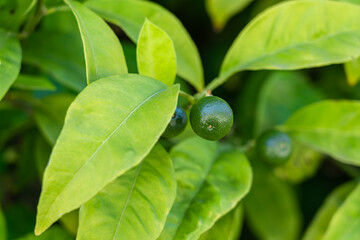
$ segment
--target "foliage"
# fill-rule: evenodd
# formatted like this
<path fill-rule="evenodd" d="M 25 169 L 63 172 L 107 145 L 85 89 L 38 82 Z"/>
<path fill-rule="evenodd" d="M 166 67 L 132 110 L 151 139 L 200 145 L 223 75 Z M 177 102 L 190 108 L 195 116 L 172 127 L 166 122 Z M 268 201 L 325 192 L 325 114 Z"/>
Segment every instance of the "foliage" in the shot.
<path fill-rule="evenodd" d="M 360 2 L 353 0 L 333 1 L 299 0 L 295 1 L 207 0 L 202 1 L 172 0 L 141 1 L 135 0 L 0 0 L 0 239 L 48 239 L 213 240 L 217 239 L 306 240 L 358 240 L 360 232 L 360 186 L 358 182 L 360 175 L 360 72 Z M 273 156 L 265 160 L 264 150 Z"/>

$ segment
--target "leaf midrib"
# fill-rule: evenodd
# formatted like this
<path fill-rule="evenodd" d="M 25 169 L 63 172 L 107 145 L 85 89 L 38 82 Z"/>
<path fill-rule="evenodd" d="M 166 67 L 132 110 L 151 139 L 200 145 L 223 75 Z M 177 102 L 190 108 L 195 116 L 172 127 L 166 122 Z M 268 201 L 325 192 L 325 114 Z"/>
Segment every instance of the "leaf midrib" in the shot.
<path fill-rule="evenodd" d="M 122 122 L 110 133 L 100 145 L 94 152 L 74 174 L 70 181 L 67 182 L 60 192 L 52 202 L 53 203 L 49 204 L 50 206 L 44 215 L 47 216 L 50 211 L 54 206 L 54 204 L 61 195 L 74 179 L 83 167 L 85 167 L 94 157 L 101 148 L 112 136 L 136 111 L 151 99 L 157 95 L 165 91 L 165 89 L 161 89 L 156 92 L 148 97 L 144 100 L 136 107 L 132 110 L 126 118 L 124 118 Z M 43 226 L 45 222 L 43 220 L 41 226 Z"/>
<path fill-rule="evenodd" d="M 176 228 L 176 230 L 174 234 L 172 239 L 175 239 L 176 235 L 177 237 L 177 233 L 179 229 L 179 228 L 183 221 L 185 216 L 195 199 L 208 177 L 213 165 L 217 159 L 217 153 L 211 161 L 211 165 L 210 163 L 209 166 L 206 170 L 204 179 L 201 182 L 197 188 L 194 195 L 192 196 L 194 196 L 189 203 L 180 219 L 179 223 Z"/>
<path fill-rule="evenodd" d="M 86 38 L 89 43 L 89 44 L 86 44 L 85 39 L 85 35 L 84 37 L 82 33 L 81 36 L 84 47 L 84 51 L 86 67 L 87 80 L 87 84 L 88 86 L 91 82 L 90 75 L 90 70 L 88 72 L 88 69 L 90 69 L 88 61 L 86 60 L 89 59 L 85 56 L 87 56 L 86 45 L 87 45 L 90 47 L 90 51 L 93 61 L 96 62 L 94 52 L 94 50 L 91 38 L 87 37 Z M 72 6 L 72 10 L 76 13 L 76 17 L 79 21 L 79 25 L 80 29 L 84 29 L 86 36 L 89 36 L 89 33 L 86 26 L 83 21 L 78 12 L 70 1 L 68 1 L 71 6 Z M 94 64 L 95 72 L 95 80 L 99 78 L 98 75 L 98 73 L 97 64 Z M 83 27 L 82 28 L 80 27 L 80 23 Z"/>
<path fill-rule="evenodd" d="M 142 167 L 143 162 L 141 162 L 138 168 L 132 185 L 128 194 L 128 196 L 123 208 L 120 216 L 119 217 L 117 225 L 112 239 L 115 240 L 119 229 L 120 225 L 121 222 L 126 209 L 129 203 L 132 193 L 133 192 Z"/>

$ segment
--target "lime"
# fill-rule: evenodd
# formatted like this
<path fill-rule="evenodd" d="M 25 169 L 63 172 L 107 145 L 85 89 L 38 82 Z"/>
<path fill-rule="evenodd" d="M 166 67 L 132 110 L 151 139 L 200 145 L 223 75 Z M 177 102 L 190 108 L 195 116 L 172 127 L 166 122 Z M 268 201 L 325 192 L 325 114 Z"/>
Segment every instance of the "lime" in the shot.
<path fill-rule="evenodd" d="M 232 110 L 226 101 L 218 97 L 212 96 L 207 96 L 209 97 L 204 97 L 197 101 L 192 107 L 190 114 L 190 122 L 193 129 L 196 134 L 205 139 L 214 141 L 219 139 L 223 137 L 228 133 L 232 126 L 233 122 L 233 114 Z"/>
<path fill-rule="evenodd" d="M 170 122 L 167 127 L 162 136 L 166 138 L 171 138 L 179 135 L 185 128 L 187 124 L 187 117 L 185 112 L 181 107 L 177 107 L 174 114 L 173 115 Z"/>
<path fill-rule="evenodd" d="M 287 162 L 290 158 L 293 150 L 293 146 L 292 141 L 289 135 L 283 132 L 276 130 L 270 130 L 263 133 L 258 139 L 256 144 L 256 148 L 257 156 L 262 160 L 272 165 L 281 165 Z"/>

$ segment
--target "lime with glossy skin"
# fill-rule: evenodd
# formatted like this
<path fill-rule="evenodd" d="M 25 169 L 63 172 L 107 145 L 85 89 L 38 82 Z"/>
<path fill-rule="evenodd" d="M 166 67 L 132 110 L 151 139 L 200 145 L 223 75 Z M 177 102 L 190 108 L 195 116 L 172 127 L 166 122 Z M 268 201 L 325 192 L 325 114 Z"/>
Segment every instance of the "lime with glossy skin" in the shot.
<path fill-rule="evenodd" d="M 291 139 L 289 135 L 283 132 L 276 130 L 270 130 L 263 133 L 258 139 L 256 143 L 256 151 L 259 158 L 264 161 L 272 165 L 281 165 L 285 163 L 290 159 L 293 149 L 293 144 Z"/>
<path fill-rule="evenodd" d="M 204 97 L 197 101 L 192 107 L 190 113 L 190 122 L 193 129 L 196 134 L 205 139 L 214 141 L 219 139 L 223 137 L 228 133 L 231 128 L 233 124 L 233 112 L 227 102 L 222 99 L 218 97 L 212 96 L 207 96 L 209 97 Z"/>
<path fill-rule="evenodd" d="M 185 112 L 181 107 L 177 107 L 174 114 L 173 115 L 170 122 L 167 127 L 162 136 L 166 138 L 171 138 L 177 136 L 182 132 L 183 132 L 186 127 L 187 123 L 187 116 Z"/>

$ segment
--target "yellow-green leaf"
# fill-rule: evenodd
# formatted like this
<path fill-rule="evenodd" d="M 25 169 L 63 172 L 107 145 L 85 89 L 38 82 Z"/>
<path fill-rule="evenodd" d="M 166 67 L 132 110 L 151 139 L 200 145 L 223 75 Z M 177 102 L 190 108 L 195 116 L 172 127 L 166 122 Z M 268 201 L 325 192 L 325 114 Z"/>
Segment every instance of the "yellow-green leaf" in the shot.
<path fill-rule="evenodd" d="M 339 209 L 335 213 L 331 220 L 327 231 L 322 239 L 325 240 L 355 240 L 359 239 L 360 233 L 360 204 L 359 206 L 360 198 L 360 184 L 358 184 L 354 190 L 350 194 L 346 199 Z"/>
<path fill-rule="evenodd" d="M 289 132 L 294 138 L 307 146 L 330 156 L 342 162 L 356 165 L 360 165 L 360 126 L 359 122 L 360 116 L 360 102 L 343 100 L 339 101 L 328 100 L 313 104 L 312 104 L 301 109 L 294 113 L 287 121 L 283 127 L 283 129 Z"/>
<path fill-rule="evenodd" d="M 232 149 L 220 152 L 217 143 L 204 140 L 198 137 L 194 137 L 181 142 L 172 149 L 170 154 L 174 164 L 177 181 L 177 195 L 173 206 L 169 214 L 165 227 L 158 240 L 197 240 L 205 231 L 209 230 L 218 219 L 234 208 L 237 204 L 249 191 L 252 179 L 252 173 L 251 168 L 244 154 L 236 150 Z"/>
<path fill-rule="evenodd" d="M 80 213 L 80 222 L 77 239 L 82 240 L 94 239 L 111 240 L 128 240 L 132 239 L 151 240 L 156 239 L 162 231 L 168 214 L 174 201 L 176 193 L 176 182 L 174 169 L 169 155 L 159 144 L 154 147 L 150 153 L 139 165 L 125 173 L 103 189 L 91 200 L 82 207 Z"/>
<path fill-rule="evenodd" d="M 356 58 L 358 59 L 355 59 L 345 63 L 344 66 L 348 84 L 351 86 L 353 86 L 357 84 L 360 79 L 360 58 Z"/>
<path fill-rule="evenodd" d="M 338 187 L 327 197 L 325 201 L 316 214 L 314 218 L 306 231 L 304 235 L 303 240 L 322 240 L 329 226 L 329 224 L 333 216 L 343 203 L 347 197 L 354 189 L 356 185 L 354 182 L 348 182 Z"/>
<path fill-rule="evenodd" d="M 197 48 L 186 30 L 179 20 L 171 13 L 162 7 L 153 2 L 147 1 L 121 0 L 104 0 L 100 1 L 96 0 L 86 1 L 85 5 L 97 13 L 105 19 L 110 22 L 117 25 L 122 28 L 132 41 L 137 42 L 140 31 L 144 23 L 146 18 L 164 30 L 171 38 L 174 44 L 177 60 L 177 74 L 194 86 L 198 91 L 202 91 L 204 86 L 203 71 L 200 57 Z"/>
<path fill-rule="evenodd" d="M 64 1 L 67 3 L 73 12 L 77 20 L 83 43 L 86 67 L 87 80 L 88 84 L 102 78 L 119 74 L 127 73 L 127 68 L 125 58 L 122 47 L 116 35 L 106 23 L 96 14 L 82 5 L 81 3 L 69 0 Z"/>
<path fill-rule="evenodd" d="M 212 85 L 217 86 L 224 82 L 227 78 L 239 71 L 246 70 L 271 69 L 297 69 L 315 67 L 338 63 L 346 62 L 358 57 L 360 54 L 360 23 L 360 6 L 344 2 L 324 1 L 301 0 L 297 1 L 287 1 L 270 8 L 259 15 L 247 25 L 237 38 L 229 50 L 222 65 L 219 78 Z M 316 22 L 311 16 L 316 16 Z"/>
<path fill-rule="evenodd" d="M 89 200 L 108 184 L 128 170 L 138 164 L 149 152 L 165 129 L 176 107 L 179 89 L 177 84 L 169 88 L 161 82 L 144 76 L 125 74 L 116 76 L 104 78 L 91 84 L 82 91 L 68 109 L 64 126 L 53 149 L 49 163 L 44 174 L 42 192 L 39 200 L 35 233 L 40 234 L 64 214 L 77 208 Z"/>
<path fill-rule="evenodd" d="M 151 77 L 163 82 L 169 86 L 173 84 L 175 80 L 176 74 L 176 55 L 173 43 L 170 37 L 160 28 L 148 20 L 146 19 L 144 24 L 140 32 L 137 47 L 137 62 L 139 74 Z"/>

